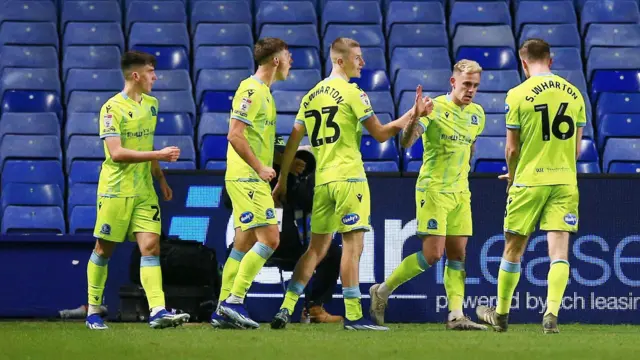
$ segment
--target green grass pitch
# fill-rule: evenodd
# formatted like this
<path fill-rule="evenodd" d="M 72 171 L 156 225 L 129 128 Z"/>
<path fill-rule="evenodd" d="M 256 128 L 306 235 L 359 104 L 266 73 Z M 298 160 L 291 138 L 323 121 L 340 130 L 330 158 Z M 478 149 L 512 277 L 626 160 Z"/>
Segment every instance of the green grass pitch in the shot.
<path fill-rule="evenodd" d="M 27 322 L 9 321 L 0 323 L 0 359 L 76 359 L 93 360 L 104 359 L 149 360 L 172 359 L 243 359 L 292 359 L 296 360 L 323 359 L 335 360 L 342 359 L 445 359 L 494 359 L 498 360 L 557 359 L 604 359 L 627 358 L 638 350 L 639 326 L 602 326 L 561 324 L 561 333 L 556 335 L 542 335 L 540 325 L 511 325 L 508 333 L 482 332 L 462 332 L 444 331 L 444 324 L 390 324 L 391 332 L 346 332 L 338 324 L 322 325 L 293 324 L 280 331 L 271 330 L 268 324 L 262 324 L 259 330 L 215 330 L 206 324 L 191 324 L 175 329 L 154 330 L 141 323 L 109 323 L 110 329 L 102 332 L 86 330 L 83 322 Z"/>

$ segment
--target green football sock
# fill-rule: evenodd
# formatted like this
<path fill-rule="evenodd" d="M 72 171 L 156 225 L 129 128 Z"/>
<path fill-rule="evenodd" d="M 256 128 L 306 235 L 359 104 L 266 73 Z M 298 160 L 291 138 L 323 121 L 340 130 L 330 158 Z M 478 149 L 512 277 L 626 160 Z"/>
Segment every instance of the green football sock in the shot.
<path fill-rule="evenodd" d="M 230 254 L 224 266 L 222 276 L 222 281 L 220 293 L 219 298 L 219 302 L 226 300 L 229 295 L 239 268 L 241 260 L 246 254 L 235 249 L 232 249 Z"/>
<path fill-rule="evenodd" d="M 448 300 L 448 305 L 449 311 L 462 311 L 463 307 L 463 302 L 465 287 L 465 283 L 466 273 L 464 269 L 464 263 L 460 261 L 451 261 L 447 260 L 445 265 L 444 284 Z"/>
<path fill-rule="evenodd" d="M 148 302 L 149 309 L 152 309 L 160 307 L 164 308 L 165 304 L 165 300 L 162 283 L 162 275 L 159 256 L 142 256 L 140 264 L 140 275 L 141 283 L 145 291 Z"/>
<path fill-rule="evenodd" d="M 386 286 L 392 291 L 404 283 L 425 271 L 429 266 L 422 252 L 420 251 L 406 257 L 385 281 Z"/>
<path fill-rule="evenodd" d="M 569 277 L 569 263 L 565 260 L 557 260 L 552 262 L 548 274 L 548 285 L 547 308 L 545 315 L 550 314 L 557 316 L 560 308 L 563 296 Z"/>
<path fill-rule="evenodd" d="M 513 294 L 520 278 L 521 263 L 512 263 L 502 258 L 498 277 L 498 295 L 496 312 L 501 315 L 508 314 L 511 306 Z"/>
<path fill-rule="evenodd" d="M 245 255 L 240 263 L 238 271 L 231 290 L 231 294 L 239 298 L 244 299 L 253 281 L 269 258 L 270 258 L 274 251 L 275 250 L 262 243 L 257 242 L 247 254 Z"/>
<path fill-rule="evenodd" d="M 104 289 L 106 283 L 108 272 L 108 263 L 109 259 L 101 256 L 94 252 L 93 252 L 88 263 L 87 268 L 88 292 L 88 304 L 98 306 L 102 305 L 102 301 Z"/>
<path fill-rule="evenodd" d="M 285 296 L 284 300 L 280 308 L 282 309 L 286 309 L 289 311 L 289 315 L 293 313 L 295 306 L 300 296 L 304 290 L 304 286 L 302 283 L 292 280 L 289 284 Z"/>
<path fill-rule="evenodd" d="M 345 313 L 347 320 L 351 321 L 355 321 L 360 319 L 363 317 L 361 303 L 361 295 L 359 286 L 355 286 L 353 287 L 343 287 L 343 295 L 345 306 Z"/>

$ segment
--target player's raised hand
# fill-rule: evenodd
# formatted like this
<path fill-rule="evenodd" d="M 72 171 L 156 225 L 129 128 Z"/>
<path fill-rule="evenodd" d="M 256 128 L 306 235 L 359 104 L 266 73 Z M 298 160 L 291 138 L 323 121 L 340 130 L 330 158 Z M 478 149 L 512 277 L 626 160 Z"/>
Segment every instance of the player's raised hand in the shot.
<path fill-rule="evenodd" d="M 278 181 L 272 193 L 272 197 L 274 201 L 275 206 L 278 207 L 282 207 L 282 203 L 286 203 L 287 185 L 282 183 Z"/>
<path fill-rule="evenodd" d="M 276 176 L 276 173 L 274 169 L 270 167 L 264 166 L 263 166 L 258 173 L 259 177 L 263 180 L 269 182 Z"/>
<path fill-rule="evenodd" d="M 416 113 L 418 117 L 427 116 L 433 111 L 434 106 L 432 100 L 429 96 L 423 96 L 422 90 L 422 86 L 420 85 L 416 88 L 415 109 Z"/>
<path fill-rule="evenodd" d="M 160 156 L 160 160 L 162 161 L 173 162 L 177 161 L 180 155 L 180 150 L 178 147 L 174 146 L 168 146 L 170 147 L 166 147 L 161 150 L 159 150 Z"/>

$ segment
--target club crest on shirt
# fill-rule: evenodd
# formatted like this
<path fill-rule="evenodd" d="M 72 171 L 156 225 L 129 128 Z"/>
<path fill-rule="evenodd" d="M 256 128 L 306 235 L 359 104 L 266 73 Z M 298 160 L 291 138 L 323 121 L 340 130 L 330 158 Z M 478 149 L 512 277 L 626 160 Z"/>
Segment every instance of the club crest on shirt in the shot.
<path fill-rule="evenodd" d="M 505 108 L 504 106 L 505 112 L 505 114 L 509 112 L 510 108 L 508 104 L 506 102 L 505 104 Z"/>
<path fill-rule="evenodd" d="M 152 117 L 153 116 L 157 116 L 157 111 L 155 107 L 153 105 L 150 109 Z"/>
<path fill-rule="evenodd" d="M 103 224 L 101 227 L 100 233 L 106 235 L 110 235 L 111 233 L 111 226 L 108 224 Z"/>
<path fill-rule="evenodd" d="M 471 117 L 471 125 L 478 125 L 478 116 L 474 114 Z"/>
<path fill-rule="evenodd" d="M 109 128 L 112 126 L 112 122 L 113 118 L 112 114 L 105 114 L 103 117 L 103 123 L 105 128 Z"/>

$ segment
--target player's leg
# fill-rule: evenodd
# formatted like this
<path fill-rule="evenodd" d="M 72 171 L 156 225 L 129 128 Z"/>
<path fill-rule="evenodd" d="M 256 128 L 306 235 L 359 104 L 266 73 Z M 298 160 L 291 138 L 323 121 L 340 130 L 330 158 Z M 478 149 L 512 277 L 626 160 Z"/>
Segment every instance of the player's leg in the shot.
<path fill-rule="evenodd" d="M 487 330 L 486 326 L 477 324 L 464 315 L 463 310 L 463 302 L 465 290 L 465 285 L 466 273 L 464 264 L 466 256 L 466 246 L 468 241 L 468 237 L 473 235 L 473 231 L 470 198 L 470 192 L 464 192 L 456 194 L 452 194 L 458 205 L 448 214 L 447 223 L 447 235 L 445 244 L 447 260 L 445 264 L 444 279 L 444 285 L 447 296 L 449 313 L 446 328 L 453 330 Z"/>
<path fill-rule="evenodd" d="M 454 206 L 450 195 L 416 190 L 417 235 L 422 239 L 422 250 L 408 256 L 400 264 L 382 284 L 374 284 L 370 289 L 371 302 L 370 313 L 373 319 L 380 325 L 384 323 L 384 313 L 388 304 L 388 299 L 392 292 L 401 285 L 425 271 L 439 260 L 443 256 L 445 247 L 445 238 L 447 226 L 447 216 Z"/>
<path fill-rule="evenodd" d="M 513 294 L 519 281 L 521 268 L 521 258 L 525 250 L 529 236 L 534 230 L 548 196 L 548 187 L 511 187 L 507 202 L 504 225 L 505 239 L 505 245 L 498 275 L 498 292 L 497 305 L 496 309 L 480 306 L 475 310 L 479 319 L 489 324 L 497 331 L 507 331 L 508 323 L 508 317 L 512 301 Z"/>
<path fill-rule="evenodd" d="M 340 265 L 342 253 L 342 248 L 337 244 L 332 241 L 323 260 L 317 266 L 313 278 L 312 288 L 309 294 L 309 298 L 307 302 L 307 314 L 311 323 L 339 323 L 345 319 L 339 315 L 333 315 L 325 310 L 324 305 L 332 301 L 335 286 L 340 275 Z"/>
<path fill-rule="evenodd" d="M 104 288 L 106 283 L 108 271 L 108 262 L 115 248 L 117 243 L 123 242 L 126 237 L 127 230 L 132 209 L 132 203 L 127 207 L 127 198 L 115 198 L 99 197 L 97 201 L 97 216 L 94 231 L 94 236 L 97 240 L 87 266 L 88 296 L 88 310 L 87 314 L 86 325 L 89 329 L 96 330 L 101 330 L 109 328 L 104 323 L 100 315 L 100 307 L 102 304 Z"/>
<path fill-rule="evenodd" d="M 283 329 L 290 320 L 291 315 L 300 296 L 303 292 L 318 263 L 323 259 L 331 243 L 333 233 L 338 230 L 338 225 L 339 219 L 336 213 L 336 205 L 332 197 L 329 183 L 315 187 L 314 192 L 311 221 L 311 240 L 308 249 L 302 257 L 298 260 L 291 280 L 289 283 L 285 297 L 279 311 L 275 316 L 271 324 L 272 329 Z"/>
<path fill-rule="evenodd" d="M 568 260 L 569 234 L 577 232 L 578 228 L 578 209 L 579 195 L 577 186 L 563 185 L 552 186 L 551 193 L 541 216 L 541 229 L 547 231 L 549 255 L 551 264 L 548 274 L 548 284 L 547 307 L 543 320 L 543 332 L 548 333 L 558 333 L 557 317 L 569 277 L 569 264 Z"/>
<path fill-rule="evenodd" d="M 149 325 L 155 329 L 159 329 L 178 326 L 188 321 L 190 317 L 189 314 L 174 314 L 166 310 L 162 279 L 162 273 L 160 263 L 160 244 L 161 224 L 160 209 L 156 194 L 152 192 L 149 196 L 133 198 L 129 201 L 135 202 L 128 233 L 130 239 L 135 239 L 141 252 L 140 269 L 140 279 L 146 295 L 150 310 Z"/>
<path fill-rule="evenodd" d="M 279 231 L 270 187 L 267 183 L 227 182 L 228 190 L 234 209 L 234 220 L 240 227 L 243 232 L 254 232 L 257 240 L 240 262 L 229 297 L 220 304 L 219 312 L 245 327 L 258 328 L 260 324 L 250 319 L 244 304 L 244 299 L 253 281 L 266 262 L 271 256 L 279 244 Z"/>

